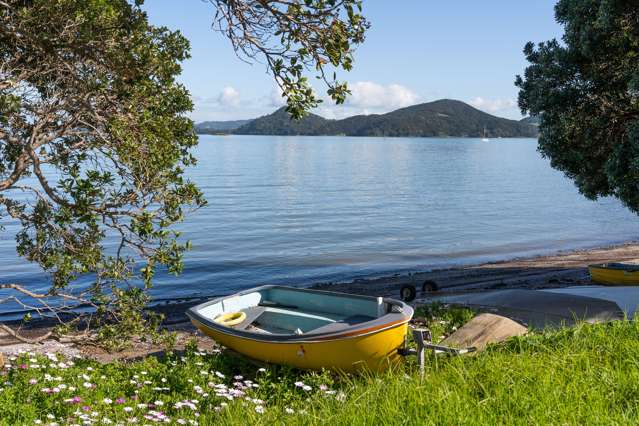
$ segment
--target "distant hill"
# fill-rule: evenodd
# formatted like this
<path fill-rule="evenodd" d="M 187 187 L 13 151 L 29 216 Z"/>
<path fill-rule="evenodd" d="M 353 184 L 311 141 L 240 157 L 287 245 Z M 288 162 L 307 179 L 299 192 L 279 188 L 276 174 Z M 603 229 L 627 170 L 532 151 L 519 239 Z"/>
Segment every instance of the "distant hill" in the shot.
<path fill-rule="evenodd" d="M 528 124 L 535 126 L 539 126 L 540 122 L 540 117 L 538 116 L 532 117 L 531 115 L 520 120 L 520 122 Z"/>
<path fill-rule="evenodd" d="M 265 135 L 333 135 L 364 136 L 463 137 L 481 137 L 486 129 L 486 137 L 537 137 L 537 128 L 530 124 L 498 117 L 488 114 L 460 101 L 445 99 L 404 108 L 384 114 L 360 115 L 340 120 L 327 120 L 313 113 L 299 121 L 293 121 L 282 107 L 273 113 L 251 121 L 234 130 L 234 134 Z"/>
<path fill-rule="evenodd" d="M 292 120 L 289 114 L 285 110 L 284 106 L 271 114 L 257 118 L 235 130 L 233 133 L 237 134 L 256 135 L 319 135 L 336 134 L 333 128 L 334 120 L 328 120 L 314 114 L 309 114 L 300 120 Z"/>
<path fill-rule="evenodd" d="M 230 133 L 229 132 L 238 128 L 248 123 L 253 120 L 237 120 L 233 121 L 207 121 L 195 124 L 196 133 L 201 134 Z"/>

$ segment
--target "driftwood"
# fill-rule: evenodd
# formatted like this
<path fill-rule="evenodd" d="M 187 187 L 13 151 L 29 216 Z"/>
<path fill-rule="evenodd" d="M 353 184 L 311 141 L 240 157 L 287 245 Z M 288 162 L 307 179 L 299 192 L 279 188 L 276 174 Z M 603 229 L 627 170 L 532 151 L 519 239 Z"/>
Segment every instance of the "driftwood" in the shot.
<path fill-rule="evenodd" d="M 36 293 L 16 283 L 0 283 L 0 290 L 5 289 L 12 290 L 26 296 L 35 302 L 31 303 L 26 303 L 16 296 L 10 296 L 0 300 L 0 304 L 7 301 L 14 301 L 27 311 L 33 312 L 39 315 L 43 318 L 51 318 L 56 323 L 61 325 L 67 323 L 59 314 L 68 311 L 73 307 L 89 306 L 95 308 L 95 304 L 91 303 L 89 299 L 79 296 L 64 293 L 46 294 Z M 89 338 L 89 333 L 88 326 L 84 333 L 76 333 L 72 335 L 60 335 L 53 330 L 49 330 L 38 336 L 34 337 L 29 337 L 22 334 L 20 328 L 13 328 L 6 324 L 0 323 L 0 331 L 3 331 L 22 343 L 34 344 L 42 342 L 50 338 L 54 338 L 63 343 L 69 343 L 83 341 Z M 53 306 L 49 304 L 47 300 L 52 297 L 58 298 L 66 302 L 73 302 L 73 305 Z"/>
<path fill-rule="evenodd" d="M 483 313 L 476 316 L 441 342 L 440 345 L 462 348 L 473 347 L 479 350 L 483 350 L 489 343 L 498 343 L 504 341 L 510 337 L 523 335 L 527 333 L 528 329 L 520 324 L 508 318 L 498 315 L 487 313 Z"/>
<path fill-rule="evenodd" d="M 22 335 L 16 330 L 4 324 L 0 324 L 0 329 L 8 334 L 17 340 L 23 343 L 33 344 L 42 342 L 52 336 L 53 332 L 52 331 L 48 331 L 42 335 L 32 338 L 27 337 Z"/>

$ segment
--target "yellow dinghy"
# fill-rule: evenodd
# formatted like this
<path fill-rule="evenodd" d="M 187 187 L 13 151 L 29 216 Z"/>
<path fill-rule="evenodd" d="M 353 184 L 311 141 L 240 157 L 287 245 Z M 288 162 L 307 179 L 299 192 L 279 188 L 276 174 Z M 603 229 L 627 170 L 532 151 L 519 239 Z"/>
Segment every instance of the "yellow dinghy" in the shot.
<path fill-rule="evenodd" d="M 400 357 L 398 350 L 404 347 L 408 324 L 413 314 L 413 308 L 400 301 L 378 297 L 363 296 L 280 286 L 262 286 L 225 297 L 212 300 L 189 309 L 186 313 L 197 328 L 224 346 L 253 359 L 305 369 L 333 369 L 352 371 L 363 369 L 378 370 L 386 368 Z"/>
<path fill-rule="evenodd" d="M 609 263 L 605 264 L 590 265 L 589 270 L 592 281 L 606 285 L 639 285 L 639 265 L 616 263 Z"/>

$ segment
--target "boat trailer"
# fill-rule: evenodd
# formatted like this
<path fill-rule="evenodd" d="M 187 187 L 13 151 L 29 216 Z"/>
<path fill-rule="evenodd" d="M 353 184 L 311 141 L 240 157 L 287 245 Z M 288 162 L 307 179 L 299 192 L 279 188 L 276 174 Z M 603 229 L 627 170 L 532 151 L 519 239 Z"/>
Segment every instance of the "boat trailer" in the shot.
<path fill-rule="evenodd" d="M 398 353 L 403 356 L 416 355 L 421 375 L 423 375 L 425 364 L 425 356 L 426 350 L 432 351 L 433 355 L 441 354 L 458 355 L 462 355 L 478 351 L 476 347 L 461 348 L 461 349 L 451 347 L 432 343 L 432 334 L 430 330 L 425 328 L 416 328 L 410 327 L 412 336 L 417 347 L 416 349 L 408 348 L 407 341 L 405 347 L 399 350 Z"/>

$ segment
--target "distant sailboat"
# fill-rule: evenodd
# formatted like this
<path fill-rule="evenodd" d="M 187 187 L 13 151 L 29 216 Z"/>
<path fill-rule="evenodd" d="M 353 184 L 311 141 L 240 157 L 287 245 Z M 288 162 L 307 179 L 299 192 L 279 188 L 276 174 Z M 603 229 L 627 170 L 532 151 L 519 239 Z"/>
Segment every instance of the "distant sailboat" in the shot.
<path fill-rule="evenodd" d="M 489 138 L 487 138 L 486 133 L 486 128 L 484 125 L 483 134 L 482 141 L 486 142 L 489 141 Z"/>

